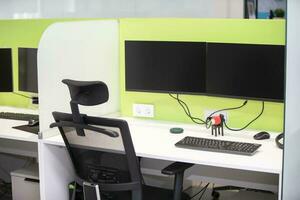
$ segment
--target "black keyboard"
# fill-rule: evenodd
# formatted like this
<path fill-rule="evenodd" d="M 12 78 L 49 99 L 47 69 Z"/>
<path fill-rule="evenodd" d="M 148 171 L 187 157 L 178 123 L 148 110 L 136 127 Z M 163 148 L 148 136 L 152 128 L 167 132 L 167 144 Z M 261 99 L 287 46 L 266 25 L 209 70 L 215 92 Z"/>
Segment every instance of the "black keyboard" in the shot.
<path fill-rule="evenodd" d="M 219 140 L 202 138 L 194 137 L 189 137 L 189 136 L 184 138 L 175 144 L 175 146 L 183 148 L 195 149 L 198 150 L 211 151 L 215 152 L 228 153 L 244 155 L 253 155 L 261 145 L 261 144 L 250 143 L 238 142 Z"/>
<path fill-rule="evenodd" d="M 0 118 L 3 119 L 17 120 L 26 121 L 35 120 L 39 120 L 39 116 L 34 114 L 30 114 L 18 113 L 4 112 L 0 112 Z"/>

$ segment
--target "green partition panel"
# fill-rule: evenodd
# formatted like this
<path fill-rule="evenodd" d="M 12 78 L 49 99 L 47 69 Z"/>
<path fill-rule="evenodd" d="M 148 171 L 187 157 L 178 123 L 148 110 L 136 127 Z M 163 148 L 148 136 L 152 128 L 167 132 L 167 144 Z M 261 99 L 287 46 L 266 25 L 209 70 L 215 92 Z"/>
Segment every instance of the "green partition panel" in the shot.
<path fill-rule="evenodd" d="M 175 100 L 171 99 L 168 94 L 151 93 L 141 92 L 131 92 L 125 91 L 125 55 L 124 40 L 149 40 L 172 41 L 200 41 L 211 42 L 234 43 L 261 44 L 285 45 L 285 20 L 262 20 L 228 19 L 120 19 L 120 65 L 121 91 L 121 113 L 126 116 L 132 116 L 132 105 L 136 103 L 153 104 L 155 109 L 155 119 L 183 122 L 192 122 L 184 113 L 182 109 Z M 198 95 L 180 95 L 182 99 L 188 104 L 193 115 L 199 117 L 203 118 L 205 110 L 213 110 L 237 106 L 242 104 L 244 100 L 236 99 L 211 97 Z M 251 129 L 260 129 L 274 131 L 282 131 L 283 127 L 283 103 L 266 102 L 265 107 L 265 111 L 262 116 L 249 127 Z M 238 128 L 243 126 L 257 116 L 261 110 L 261 102 L 251 100 L 245 107 L 239 110 L 228 112 L 228 125 Z"/>
<path fill-rule="evenodd" d="M 0 48 L 12 48 L 13 64 L 13 84 L 14 92 L 19 93 L 26 96 L 30 96 L 31 94 L 26 92 L 22 92 L 18 91 L 18 47 L 26 47 L 37 48 L 41 36 L 45 29 L 51 24 L 58 20 L 0 20 Z M 37 107 L 31 104 L 31 100 L 15 94 L 8 92 L 10 93 L 0 93 L 0 105 L 20 107 L 31 108 Z"/>
<path fill-rule="evenodd" d="M 20 47 L 37 48 L 41 37 L 43 33 L 47 28 L 50 25 L 56 22 L 63 21 L 79 20 L 77 19 L 37 19 L 33 20 L 0 20 L 0 48 L 12 48 L 13 64 L 13 84 L 14 92 L 27 96 L 33 95 L 26 92 L 18 91 L 18 48 Z M 31 104 L 31 100 L 16 94 L 10 92 L 8 93 L 0 93 L 0 106 L 10 106 L 26 108 L 37 108 L 37 106 Z"/>
<path fill-rule="evenodd" d="M 126 116 L 132 116 L 132 103 L 146 103 L 155 105 L 155 119 L 183 122 L 190 122 L 189 118 L 185 115 L 179 105 L 166 94 L 134 92 L 125 92 L 125 75 L 124 40 L 152 40 L 175 41 L 197 41 L 218 42 L 239 43 L 262 44 L 285 44 L 285 20 L 258 20 L 224 19 L 120 19 L 120 61 L 121 95 L 121 113 Z M 0 48 L 8 47 L 13 49 L 13 63 L 14 91 L 27 95 L 28 93 L 18 92 L 18 47 L 37 47 L 41 36 L 44 31 L 50 24 L 61 21 L 76 20 L 74 19 L 45 19 L 43 20 L 0 20 Z M 199 96 L 181 95 L 183 100 L 187 102 L 191 109 L 193 115 L 203 117 L 204 110 L 211 110 L 240 105 L 243 101 L 238 99 L 219 98 L 203 96 Z M 278 131 L 282 131 L 283 123 L 283 104 L 268 102 L 263 116 L 253 124 L 250 128 Z M 261 109 L 259 101 L 249 101 L 246 107 L 240 110 L 229 112 L 229 125 L 236 127 L 242 126 L 255 117 Z M 10 93 L 0 93 L 0 105 L 5 105 L 19 107 L 33 107 L 29 99 Z"/>

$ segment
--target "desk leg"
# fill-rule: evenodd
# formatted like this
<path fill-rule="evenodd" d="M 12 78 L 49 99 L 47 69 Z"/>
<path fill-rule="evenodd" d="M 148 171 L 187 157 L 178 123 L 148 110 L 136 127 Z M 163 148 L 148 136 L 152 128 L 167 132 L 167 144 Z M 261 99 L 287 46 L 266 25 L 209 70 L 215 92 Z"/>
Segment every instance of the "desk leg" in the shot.
<path fill-rule="evenodd" d="M 174 191 L 174 200 L 181 200 L 182 192 L 182 186 L 184 175 L 184 173 L 180 173 L 175 176 Z"/>

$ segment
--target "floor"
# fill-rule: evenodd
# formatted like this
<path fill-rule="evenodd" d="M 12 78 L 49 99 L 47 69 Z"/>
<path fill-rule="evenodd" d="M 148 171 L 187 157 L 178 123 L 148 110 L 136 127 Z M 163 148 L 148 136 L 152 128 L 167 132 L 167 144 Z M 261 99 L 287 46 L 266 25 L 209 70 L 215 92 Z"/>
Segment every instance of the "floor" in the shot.
<path fill-rule="evenodd" d="M 256 191 L 243 190 L 237 191 L 239 190 L 233 191 L 223 191 L 219 192 L 220 196 L 218 199 L 213 199 L 212 194 L 212 184 L 208 185 L 206 189 L 205 188 L 206 184 L 204 184 L 198 187 L 192 187 L 186 190 L 185 192 L 189 194 L 190 196 L 194 196 L 192 200 L 255 200 L 277 200 L 277 196 L 275 194 Z M 12 200 L 11 189 L 11 185 L 6 183 L 4 185 L 3 181 L 2 184 L 0 188 L 0 200 Z"/>
<path fill-rule="evenodd" d="M 239 192 L 224 192 L 220 193 L 220 196 L 218 200 L 255 200 L 277 200 L 277 198 L 275 195 L 262 193 L 258 192 L 248 191 L 243 191 Z M 192 200 L 213 200 L 212 196 L 211 195 L 212 190 L 211 189 L 207 189 L 203 195 L 202 197 L 202 192 L 194 197 Z M 10 193 L 4 196 L 0 196 L 0 200 L 12 200 L 12 197 Z"/>
<path fill-rule="evenodd" d="M 0 180 L 0 200 L 10 200 L 12 199 L 11 184 L 5 183 L 4 181 Z"/>
<path fill-rule="evenodd" d="M 0 200 L 12 200 L 12 196 L 11 193 L 7 193 L 5 194 L 0 196 Z"/>
<path fill-rule="evenodd" d="M 253 191 L 248 191 L 245 190 L 241 191 L 224 191 L 220 192 L 220 198 L 219 196 L 218 200 L 277 200 L 277 196 L 274 194 L 261 192 Z M 202 192 L 195 196 L 192 200 L 214 200 L 212 196 L 212 190 L 211 188 L 207 188 L 207 189 L 203 195 L 202 197 Z M 187 193 L 191 194 L 195 194 L 201 190 L 203 188 L 192 188 L 192 190 L 191 191 L 187 191 Z"/>

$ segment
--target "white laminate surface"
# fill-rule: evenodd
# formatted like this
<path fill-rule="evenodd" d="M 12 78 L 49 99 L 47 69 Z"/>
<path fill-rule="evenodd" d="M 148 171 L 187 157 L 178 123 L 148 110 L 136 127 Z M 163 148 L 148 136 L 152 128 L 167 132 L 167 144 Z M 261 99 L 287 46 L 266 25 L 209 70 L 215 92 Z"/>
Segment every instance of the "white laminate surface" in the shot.
<path fill-rule="evenodd" d="M 25 125 L 29 122 L 25 121 L 15 120 L 1 119 L 0 119 L 0 138 L 16 140 L 32 142 L 37 142 L 38 140 L 38 135 L 36 134 L 31 133 L 19 130 L 12 128 L 12 127 L 16 126 Z M 21 108 L 5 107 L 0 107 L 0 112 L 6 112 L 19 113 L 34 114 L 38 114 L 38 110 L 25 109 Z"/>
<path fill-rule="evenodd" d="M 6 112 L 19 113 L 34 114 L 39 114 L 39 110 L 37 109 L 20 108 L 14 107 L 4 106 L 0 106 L 0 112 Z"/>
<path fill-rule="evenodd" d="M 276 147 L 275 141 L 276 133 L 271 133 L 271 139 L 259 141 L 253 139 L 253 135 L 257 133 L 257 131 L 250 131 L 232 132 L 225 130 L 225 137 L 220 136 L 218 137 L 211 136 L 210 131 L 202 127 L 196 125 L 154 121 L 144 120 L 129 118 L 120 118 L 127 120 L 130 128 L 132 138 L 137 156 L 173 161 L 178 161 L 210 166 L 221 167 L 244 170 L 280 174 L 282 169 L 282 151 Z M 174 144 L 186 136 L 191 136 L 208 138 L 243 142 L 258 143 L 262 145 L 256 153 L 252 156 L 237 155 L 233 154 L 219 153 L 186 149 L 175 147 Z M 56 129 L 50 129 L 46 131 L 57 132 L 56 136 L 45 139 L 43 143 L 64 146 L 63 140 Z M 169 129 L 176 126 L 184 128 L 184 134 L 170 134 Z"/>

